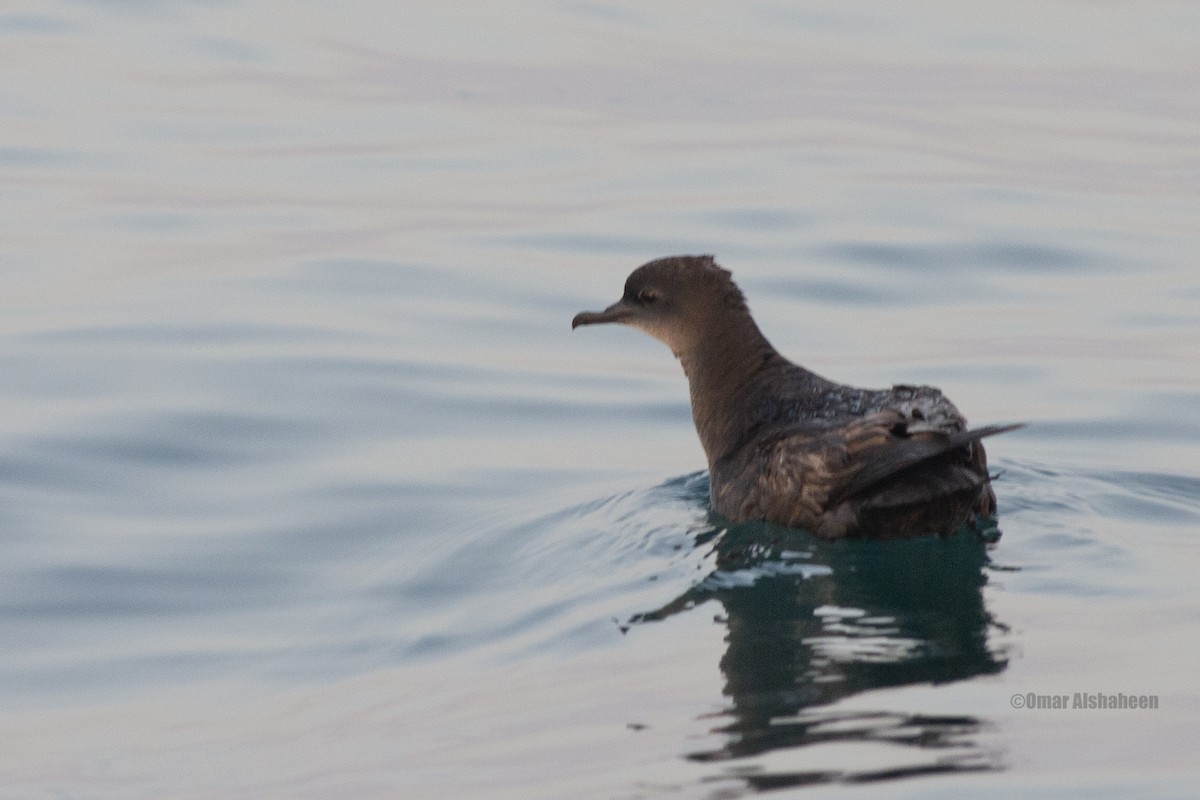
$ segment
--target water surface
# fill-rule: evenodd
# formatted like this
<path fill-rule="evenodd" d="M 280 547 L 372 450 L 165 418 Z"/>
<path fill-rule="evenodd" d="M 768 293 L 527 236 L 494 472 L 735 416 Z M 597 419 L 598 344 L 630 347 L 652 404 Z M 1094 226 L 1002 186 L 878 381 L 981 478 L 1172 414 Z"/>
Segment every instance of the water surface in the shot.
<path fill-rule="evenodd" d="M 14 2 L 0 12 L 0 277 L 0 639 L 0 785 L 18 797 L 672 797 L 809 796 L 834 783 L 848 796 L 1190 797 L 1200 706 L 1190 668 L 1198 660 L 1195 532 L 1200 522 L 1200 310 L 1198 12 L 1188 4 L 1028 4 L 985 10 L 941 4 L 693 4 L 673 11 L 618 3 L 450 3 L 418 9 L 367 0 L 347 4 Z M 865 386 L 924 381 L 943 387 L 976 423 L 1030 420 L 1033 426 L 990 443 L 1004 535 L 986 547 L 968 539 L 833 544 L 762 526 L 728 528 L 711 516 L 683 376 L 665 348 L 631 330 L 568 330 L 573 313 L 615 300 L 627 272 L 647 259 L 678 252 L 712 252 L 737 275 L 766 334 L 783 352 L 828 377 Z M 1155 695 L 1157 710 L 1016 709 L 1012 697 L 1079 693 Z"/>

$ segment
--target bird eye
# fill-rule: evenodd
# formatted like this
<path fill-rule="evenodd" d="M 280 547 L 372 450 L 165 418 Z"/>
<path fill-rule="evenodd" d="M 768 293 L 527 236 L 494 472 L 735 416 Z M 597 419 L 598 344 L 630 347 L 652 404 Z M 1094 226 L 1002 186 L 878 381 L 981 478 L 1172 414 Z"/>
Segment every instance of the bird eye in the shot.
<path fill-rule="evenodd" d="M 658 293 L 651 289 L 642 289 L 636 295 L 638 302 L 648 305 L 656 302 L 659 298 Z"/>

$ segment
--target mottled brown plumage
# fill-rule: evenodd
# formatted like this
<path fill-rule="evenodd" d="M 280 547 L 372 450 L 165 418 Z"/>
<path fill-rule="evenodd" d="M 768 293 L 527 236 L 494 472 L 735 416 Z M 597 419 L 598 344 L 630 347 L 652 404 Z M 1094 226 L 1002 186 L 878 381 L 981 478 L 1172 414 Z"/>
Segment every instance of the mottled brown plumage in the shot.
<path fill-rule="evenodd" d="M 783 358 L 759 331 L 732 276 L 709 256 L 677 256 L 649 262 L 629 275 L 622 298 L 602 312 L 581 312 L 571 326 L 622 321 L 665 342 L 681 362 L 689 382 L 694 422 L 709 463 L 712 510 L 733 522 L 760 520 L 806 529 L 826 538 L 853 536 L 890 537 L 951 533 L 974 519 L 994 514 L 995 504 L 981 438 L 1020 426 L 994 426 L 967 431 L 965 418 L 936 387 L 899 385 L 877 391 L 833 383 Z"/>

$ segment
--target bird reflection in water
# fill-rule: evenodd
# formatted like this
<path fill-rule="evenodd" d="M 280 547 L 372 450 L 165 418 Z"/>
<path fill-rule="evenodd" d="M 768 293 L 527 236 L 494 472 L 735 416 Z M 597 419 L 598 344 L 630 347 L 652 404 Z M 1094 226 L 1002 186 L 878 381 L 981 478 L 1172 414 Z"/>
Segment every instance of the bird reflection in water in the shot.
<path fill-rule="evenodd" d="M 981 591 L 987 580 L 987 546 L 973 530 L 950 536 L 891 541 L 865 540 L 824 541 L 800 531 L 753 523 L 707 530 L 696 544 L 713 547 L 716 569 L 669 604 L 631 619 L 633 625 L 658 621 L 715 600 L 724 608 L 717 618 L 727 628 L 727 647 L 720 664 L 731 706 L 713 717 L 725 741 L 719 749 L 690 753 L 689 759 L 705 762 L 732 762 L 722 777 L 743 782 L 747 789 L 761 790 L 814 783 L 879 780 L 934 773 L 998 769 L 998 756 L 973 740 L 988 724 L 976 716 L 913 714 L 838 709 L 838 701 L 872 689 L 953 682 L 1003 671 L 1007 663 L 1003 650 L 988 642 L 990 636 L 1005 629 L 986 611 Z M 781 751 L 837 743 L 889 744 L 887 767 L 771 769 L 754 765 L 754 758 Z"/>

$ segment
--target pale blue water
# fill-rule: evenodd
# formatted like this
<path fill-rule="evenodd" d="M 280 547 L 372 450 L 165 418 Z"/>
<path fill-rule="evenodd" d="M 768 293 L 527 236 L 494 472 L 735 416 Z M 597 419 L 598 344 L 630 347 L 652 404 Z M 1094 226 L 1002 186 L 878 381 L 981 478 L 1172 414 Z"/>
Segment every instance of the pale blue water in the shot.
<path fill-rule="evenodd" d="M 0 16 L 0 634 L 0 796 L 28 798 L 730 798 L 756 794 L 936 797 L 1192 797 L 1197 778 L 1200 479 L 1200 63 L 1195 56 L 1200 10 L 1188 4 L 777 4 L 465 3 L 11 2 Z M 964 540 L 827 544 L 797 532 L 727 529 L 707 514 L 705 481 L 681 372 L 662 346 L 627 329 L 568 330 L 573 313 L 615 300 L 627 273 L 645 259 L 680 252 L 713 252 L 739 279 L 765 332 L 782 351 L 829 377 L 866 386 L 918 381 L 939 384 L 976 423 L 1030 420 L 1031 428 L 993 440 L 1003 537 L 985 551 Z M 1012 697 L 1078 693 L 1155 695 L 1157 710 L 1015 709 Z"/>

